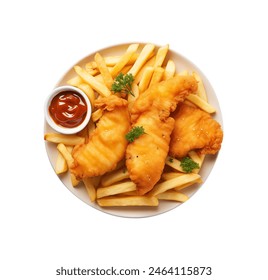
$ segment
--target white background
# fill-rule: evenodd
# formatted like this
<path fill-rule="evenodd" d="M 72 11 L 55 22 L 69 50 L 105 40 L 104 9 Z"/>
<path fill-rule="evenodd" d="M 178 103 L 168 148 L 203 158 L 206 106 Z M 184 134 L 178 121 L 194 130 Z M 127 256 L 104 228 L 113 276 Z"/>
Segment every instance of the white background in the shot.
<path fill-rule="evenodd" d="M 268 208 L 267 159 L 267 73 L 268 55 L 267 30 L 268 22 L 265 1 L 137 1 L 96 1 L 37 1 L 0 1 L 0 27 L 1 127 L 1 181 L 0 212 L 1 218 L 0 243 L 1 264 L 0 279 L 80 279 L 76 277 L 56 276 L 55 270 L 60 267 L 71 268 L 75 267 L 90 268 L 98 267 L 137 268 L 148 270 L 148 266 L 213 266 L 213 276 L 191 278 L 185 275 L 182 279 L 268 279 L 267 264 L 267 212 Z M 189 58 L 205 73 L 216 91 L 223 115 L 225 136 L 223 146 L 215 166 L 205 185 L 190 201 L 170 212 L 152 218 L 130 219 L 111 216 L 95 210 L 79 200 L 64 187 L 53 171 L 47 157 L 43 140 L 43 107 L 45 98 L 63 74 L 77 61 L 98 49 L 119 43 L 132 41 L 151 42 L 161 45 L 169 43 L 171 48 Z M 156 279 L 180 279 L 174 276 L 163 276 Z M 152 278 L 144 275 L 136 279 Z M 81 279 L 93 279 L 97 277 L 85 277 Z"/>

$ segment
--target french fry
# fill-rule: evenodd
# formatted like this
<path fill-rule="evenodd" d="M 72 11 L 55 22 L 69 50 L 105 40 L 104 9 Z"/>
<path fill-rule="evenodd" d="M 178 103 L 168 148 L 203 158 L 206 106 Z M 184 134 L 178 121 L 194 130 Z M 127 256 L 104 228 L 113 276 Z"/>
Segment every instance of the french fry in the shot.
<path fill-rule="evenodd" d="M 85 92 L 89 99 L 93 107 L 94 103 L 95 97 L 93 89 L 87 84 L 83 82 L 82 78 L 80 76 L 76 76 L 67 81 L 67 85 L 68 84 L 72 86 L 76 87 L 80 89 L 84 92 Z"/>
<path fill-rule="evenodd" d="M 161 177 L 162 179 L 166 181 L 167 180 L 169 180 L 177 177 L 180 176 L 184 175 L 186 173 L 174 172 L 166 172 L 168 173 L 163 173 Z"/>
<path fill-rule="evenodd" d="M 216 109 L 211 105 L 197 95 L 193 94 L 190 94 L 185 98 L 190 101 L 196 105 L 200 108 L 208 113 L 215 113 L 216 111 Z"/>
<path fill-rule="evenodd" d="M 157 56 L 153 55 L 152 56 L 142 67 L 136 76 L 135 75 L 134 82 L 138 84 L 139 84 L 143 75 L 143 74 L 145 70 L 148 66 L 152 66 L 152 68 L 155 62 L 156 57 Z"/>
<path fill-rule="evenodd" d="M 108 197 L 102 198 L 97 200 L 98 204 L 102 207 L 119 206 L 158 206 L 158 200 L 156 197 L 138 196 L 128 196 L 126 197 Z"/>
<path fill-rule="evenodd" d="M 57 149 L 62 155 L 66 161 L 68 166 L 69 169 L 72 165 L 74 161 L 73 156 L 72 158 L 71 152 L 69 152 L 66 146 L 62 143 L 61 143 L 57 145 Z"/>
<path fill-rule="evenodd" d="M 117 76 L 124 67 L 129 61 L 133 55 L 137 50 L 139 46 L 139 44 L 131 44 L 128 48 L 126 52 L 122 56 L 116 65 L 112 68 L 111 73 L 111 75 L 113 78 Z"/>
<path fill-rule="evenodd" d="M 71 182 L 73 187 L 76 187 L 79 183 L 79 182 L 76 178 L 74 174 L 70 172 L 70 176 Z M 73 149 L 73 146 L 66 146 L 67 151 L 71 154 Z M 67 165 L 68 167 L 68 163 L 66 160 Z"/>
<path fill-rule="evenodd" d="M 133 65 L 137 59 L 139 55 L 140 54 L 136 52 L 134 53 L 133 53 L 131 57 L 125 67 L 128 66 Z M 114 64 L 114 65 L 110 65 L 108 61 L 107 63 L 108 66 L 113 66 L 117 63 L 120 61 L 121 57 L 120 55 L 119 58 L 117 62 L 115 63 Z"/>
<path fill-rule="evenodd" d="M 88 69 L 92 69 L 92 70 L 97 68 L 97 64 L 95 60 L 91 61 L 90 61 L 86 63 L 85 68 L 87 67 Z"/>
<path fill-rule="evenodd" d="M 75 187 L 81 182 L 79 181 L 78 181 L 73 173 L 70 173 L 71 182 L 73 187 Z"/>
<path fill-rule="evenodd" d="M 82 83 L 83 83 L 83 81 L 81 77 L 80 76 L 76 76 L 67 81 L 67 85 L 68 84 L 72 86 L 77 87 Z"/>
<path fill-rule="evenodd" d="M 194 108 L 198 108 L 196 105 L 188 100 L 184 100 L 183 104 L 185 104 Z"/>
<path fill-rule="evenodd" d="M 132 85 L 132 89 L 133 95 L 129 94 L 128 95 L 128 105 L 129 111 L 130 111 L 135 101 L 139 96 L 139 94 L 140 94 L 138 85 L 134 82 Z"/>
<path fill-rule="evenodd" d="M 156 59 L 155 61 L 154 68 L 156 68 L 162 66 L 163 63 L 166 57 L 167 53 L 169 49 L 169 45 L 168 44 L 164 46 L 159 48 L 156 55 Z"/>
<path fill-rule="evenodd" d="M 173 188 L 178 187 L 184 184 L 191 182 L 200 178 L 200 175 L 198 174 L 191 173 L 189 174 L 185 174 L 181 176 L 176 177 L 176 178 L 165 181 L 161 183 L 156 184 L 152 190 L 150 191 L 148 195 L 153 196 L 155 196 L 168 190 Z"/>
<path fill-rule="evenodd" d="M 143 74 L 140 81 L 139 86 L 139 90 L 141 93 L 145 91 L 149 86 L 152 76 L 154 72 L 154 68 L 151 66 L 147 66 L 143 72 Z"/>
<path fill-rule="evenodd" d="M 71 154 L 73 150 L 74 147 L 72 146 L 67 146 L 66 144 L 66 147 L 67 151 Z"/>
<path fill-rule="evenodd" d="M 162 67 L 158 67 L 154 69 L 154 72 L 151 79 L 149 87 L 152 86 L 152 85 L 157 83 L 160 82 L 163 76 L 164 70 Z"/>
<path fill-rule="evenodd" d="M 197 95 L 202 99 L 207 102 L 207 96 L 205 88 L 202 80 L 198 73 L 194 72 L 193 71 L 193 75 L 196 80 L 197 80 L 198 84 Z"/>
<path fill-rule="evenodd" d="M 203 160 L 204 159 L 201 159 L 199 155 L 194 151 L 190 151 L 188 154 L 191 159 L 197 163 L 198 163 L 199 167 L 198 169 L 194 169 L 193 171 L 194 173 L 198 173 L 201 167 Z"/>
<path fill-rule="evenodd" d="M 142 50 L 139 56 L 132 67 L 129 71 L 128 73 L 130 74 L 130 73 L 135 77 L 139 71 L 146 62 L 154 50 L 155 46 L 156 45 L 150 44 L 146 44 Z"/>
<path fill-rule="evenodd" d="M 94 202 L 96 199 L 96 191 L 92 178 L 85 178 L 84 177 L 83 182 L 85 186 L 89 197 L 91 202 Z"/>
<path fill-rule="evenodd" d="M 60 152 L 58 152 L 58 153 L 55 165 L 55 170 L 56 174 L 59 174 L 57 175 L 64 173 L 69 170 L 68 169 L 67 163 L 66 161 Z"/>
<path fill-rule="evenodd" d="M 176 69 L 176 68 L 175 64 L 173 60 L 169 60 L 167 63 L 164 74 L 163 75 L 163 80 L 167 80 L 171 78 L 175 75 Z"/>
<path fill-rule="evenodd" d="M 44 138 L 44 140 L 55 143 L 61 143 L 65 145 L 70 145 L 72 146 L 82 144 L 85 142 L 85 138 L 75 135 L 67 135 L 56 133 L 45 133 Z"/>
<path fill-rule="evenodd" d="M 92 113 L 91 117 L 93 121 L 94 122 L 98 121 L 101 117 L 103 113 L 103 110 L 102 109 L 98 109 Z"/>
<path fill-rule="evenodd" d="M 85 71 L 89 74 L 93 76 L 95 76 L 99 74 L 100 73 L 98 68 L 93 69 L 89 63 L 88 62 L 85 66 Z"/>
<path fill-rule="evenodd" d="M 169 190 L 163 193 L 158 194 L 157 197 L 160 200 L 169 200 L 173 201 L 184 202 L 188 200 L 190 198 L 187 195 L 173 190 Z"/>
<path fill-rule="evenodd" d="M 111 93 L 109 89 L 103 84 L 100 82 L 94 77 L 88 73 L 79 66 L 74 66 L 74 68 L 77 74 L 87 83 L 96 91 L 101 95 L 106 97 L 110 95 L 111 95 Z"/>
<path fill-rule="evenodd" d="M 111 74 L 107 67 L 103 58 L 99 53 L 96 53 L 94 58 L 98 68 L 102 76 L 104 83 L 107 87 L 109 89 L 111 88 L 113 83 L 113 79 Z"/>
<path fill-rule="evenodd" d="M 139 55 L 140 54 L 136 52 L 134 53 L 133 53 L 130 59 L 126 65 L 126 66 L 130 66 L 134 64 L 137 59 Z"/>
<path fill-rule="evenodd" d="M 133 82 L 132 87 L 133 95 L 129 94 L 131 95 L 127 95 L 131 97 L 127 100 L 129 101 L 132 101 L 137 99 L 138 98 L 140 93 L 139 90 L 138 86 L 137 84 Z"/>
<path fill-rule="evenodd" d="M 104 61 L 107 67 L 114 67 L 122 58 L 122 56 L 106 56 L 108 57 L 104 57 Z M 138 53 L 133 53 L 133 54 L 126 65 L 131 65 L 135 62 L 139 55 Z M 97 68 L 97 63 L 94 61 L 90 61 L 92 62 L 88 62 L 87 64 L 89 68 L 93 69 Z"/>
<path fill-rule="evenodd" d="M 102 186 L 104 187 L 108 186 L 113 185 L 113 184 L 123 180 L 129 178 L 129 174 L 126 168 L 127 167 L 124 167 L 118 170 L 113 171 L 102 176 L 101 183 Z"/>
<path fill-rule="evenodd" d="M 120 183 L 113 185 L 105 187 L 99 187 L 97 190 L 97 198 L 101 198 L 103 197 L 110 196 L 122 193 L 136 190 L 136 185 L 132 181 L 128 181 L 126 182 Z"/>
<path fill-rule="evenodd" d="M 119 194 L 116 196 L 137 196 L 137 192 L 135 189 L 134 191 L 124 192 L 126 193 Z"/>
<path fill-rule="evenodd" d="M 120 72 L 125 75 L 126 74 L 127 74 L 129 70 L 130 70 L 132 66 L 130 65 L 128 65 L 124 67 Z"/>
<path fill-rule="evenodd" d="M 60 152 L 66 161 L 69 169 L 73 164 L 74 160 L 71 154 L 68 150 L 66 146 L 63 144 L 61 143 L 57 145 L 57 148 L 59 152 Z M 76 186 L 80 183 L 79 182 L 75 177 L 73 173 L 70 173 L 72 185 L 75 187 Z"/>
<path fill-rule="evenodd" d="M 77 85 L 77 87 L 83 91 L 88 97 L 93 108 L 95 100 L 95 96 L 94 92 L 92 88 L 89 84 L 83 82 Z"/>
<path fill-rule="evenodd" d="M 106 86 L 102 75 L 100 74 L 99 74 L 94 77 L 99 83 L 100 83 Z"/>
<path fill-rule="evenodd" d="M 201 177 L 199 178 L 198 178 L 190 182 L 186 183 L 174 188 L 175 191 L 179 191 L 193 185 L 197 183 L 202 183 L 202 181 Z"/>
<path fill-rule="evenodd" d="M 200 160 L 199 163 L 200 168 L 201 168 L 206 156 L 205 154 L 200 154 L 202 155 L 199 155 Z"/>
<path fill-rule="evenodd" d="M 166 159 L 165 164 L 173 168 L 174 169 L 184 173 L 186 172 L 182 169 L 181 164 L 182 163 L 178 160 L 174 158 L 168 156 Z"/>

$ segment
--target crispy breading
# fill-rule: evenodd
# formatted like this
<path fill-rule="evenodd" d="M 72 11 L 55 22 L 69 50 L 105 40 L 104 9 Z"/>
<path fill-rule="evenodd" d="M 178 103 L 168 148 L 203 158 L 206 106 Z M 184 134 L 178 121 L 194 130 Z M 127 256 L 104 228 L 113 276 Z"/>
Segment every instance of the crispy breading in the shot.
<path fill-rule="evenodd" d="M 197 81 L 191 76 L 175 76 L 175 77 L 163 82 L 151 86 L 148 90 L 141 94 L 134 104 L 131 111 L 132 126 L 143 126 L 145 133 L 133 142 L 128 145 L 126 155 L 126 165 L 130 175 L 131 180 L 137 185 L 137 190 L 140 195 L 142 195 L 150 191 L 160 178 L 165 164 L 165 160 L 168 153 L 171 133 L 174 127 L 174 119 L 169 117 L 170 113 L 175 110 L 178 103 L 183 101 L 188 94 L 194 92 L 197 87 Z"/>
<path fill-rule="evenodd" d="M 181 158 L 185 156 L 192 150 L 198 149 L 203 154 L 213 154 L 217 153 L 220 149 L 223 138 L 223 132 L 219 123 L 211 117 L 211 115 L 197 108 L 192 107 L 185 104 L 182 104 L 174 114 L 173 116 L 175 120 L 175 126 L 171 136 L 170 148 L 169 155 L 176 157 Z"/>
<path fill-rule="evenodd" d="M 88 143 L 76 146 L 73 151 L 74 164 L 71 169 L 71 172 L 79 179 L 87 177 L 99 176 L 114 169 L 119 161 L 123 159 L 125 155 L 125 151 L 127 146 L 127 142 L 124 135 L 129 131 L 130 125 L 129 113 L 127 106 L 127 101 L 114 95 L 108 97 L 100 98 L 95 101 L 95 107 L 103 109 L 103 114 L 97 124 L 96 128 L 90 136 Z"/>
<path fill-rule="evenodd" d="M 165 121 L 165 119 L 169 117 L 170 113 L 176 109 L 178 103 L 184 101 L 185 97 L 190 93 L 194 93 L 197 89 L 197 82 L 194 77 L 189 75 L 183 76 L 176 75 L 176 76 L 170 79 L 153 85 L 139 96 L 139 97 L 135 102 L 131 110 L 131 122 L 134 123 L 143 112 L 150 111 L 153 107 L 156 109 L 160 119 Z"/>
<path fill-rule="evenodd" d="M 160 178 L 165 164 L 165 160 L 169 149 L 170 135 L 174 127 L 174 118 L 169 118 L 165 121 L 161 121 L 157 113 L 153 111 L 149 111 L 143 114 L 142 114 L 135 125 L 144 127 L 145 133 L 134 141 L 128 145 L 126 155 L 126 164 L 129 171 L 131 180 L 137 185 L 137 190 L 139 195 L 142 195 L 149 191 L 156 183 Z"/>

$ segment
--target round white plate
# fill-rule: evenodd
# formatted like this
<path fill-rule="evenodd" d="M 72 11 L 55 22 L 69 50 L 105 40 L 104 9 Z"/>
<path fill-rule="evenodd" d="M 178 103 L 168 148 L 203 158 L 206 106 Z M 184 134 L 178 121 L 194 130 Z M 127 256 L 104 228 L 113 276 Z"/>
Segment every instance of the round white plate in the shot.
<path fill-rule="evenodd" d="M 94 208 L 106 213 L 122 217 L 148 217 L 163 213 L 173 209 L 182 204 L 181 203 L 169 201 L 159 201 L 159 206 L 155 207 L 99 207 L 96 203 L 92 203 L 89 198 L 85 188 L 82 184 L 74 188 L 71 184 L 69 174 L 67 173 L 59 176 L 59 177 L 63 184 L 78 198 Z M 210 83 L 203 73 L 190 61 L 178 53 L 170 49 L 166 59 L 172 59 L 175 63 L 177 72 L 185 70 L 192 71 L 196 71 L 202 79 L 207 93 L 209 103 L 216 108 L 216 113 L 213 117 L 222 125 L 222 117 L 218 101 L 215 93 Z M 130 44 L 122 44 L 114 46 L 108 47 L 97 51 L 89 55 L 76 63 L 75 65 L 79 65 L 83 67 L 88 62 L 94 60 L 95 53 L 98 52 L 103 56 L 122 55 Z M 203 182 L 202 184 L 194 185 L 184 190 L 184 192 L 191 197 L 205 182 L 215 163 L 217 156 L 207 155 L 200 172 Z M 54 169 L 54 167 L 57 155 L 56 144 L 45 141 L 46 148 L 49 159 Z M 76 75 L 73 69 L 74 64 L 59 81 L 55 86 L 66 85 L 68 80 Z M 53 132 L 53 129 L 45 122 L 44 132 Z M 141 49 L 144 44 L 140 44 Z"/>

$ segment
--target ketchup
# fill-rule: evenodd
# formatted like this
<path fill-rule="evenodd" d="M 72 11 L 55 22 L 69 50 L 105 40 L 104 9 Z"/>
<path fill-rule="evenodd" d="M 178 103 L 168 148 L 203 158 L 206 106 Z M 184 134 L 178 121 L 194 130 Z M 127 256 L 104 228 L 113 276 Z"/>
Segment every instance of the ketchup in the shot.
<path fill-rule="evenodd" d="M 81 124 L 86 117 L 87 109 L 87 105 L 84 98 L 79 94 L 72 91 L 65 91 L 59 93 L 53 98 L 49 107 L 49 111 L 52 118 L 54 122 L 64 127 L 71 128 L 75 127 Z"/>

